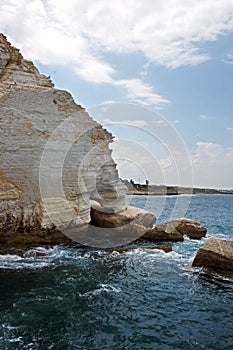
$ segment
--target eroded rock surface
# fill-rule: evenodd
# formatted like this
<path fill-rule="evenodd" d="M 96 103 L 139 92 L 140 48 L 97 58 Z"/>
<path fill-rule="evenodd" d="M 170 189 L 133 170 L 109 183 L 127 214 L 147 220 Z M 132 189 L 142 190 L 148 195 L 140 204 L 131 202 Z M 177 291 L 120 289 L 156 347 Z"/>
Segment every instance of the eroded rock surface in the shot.
<path fill-rule="evenodd" d="M 90 235 L 98 237 L 99 242 L 104 241 L 103 244 L 104 247 L 119 246 L 129 243 L 136 240 L 145 234 L 148 228 L 152 227 L 156 220 L 156 218 L 154 214 L 142 209 L 129 206 L 124 210 L 120 211 L 122 212 L 115 213 L 108 209 L 97 205 L 93 205 L 91 209 L 91 224 L 89 228 Z"/>
<path fill-rule="evenodd" d="M 156 220 L 156 218 L 154 214 L 142 209 L 129 206 L 124 210 L 118 213 L 113 213 L 106 208 L 96 205 L 92 205 L 91 210 L 92 224 L 98 227 L 107 228 L 112 228 L 124 226 L 130 223 L 137 224 L 135 225 L 140 225 L 146 228 L 152 227 Z"/>
<path fill-rule="evenodd" d="M 172 231 L 174 228 L 184 236 L 186 236 L 192 239 L 199 239 L 206 236 L 207 230 L 207 229 L 199 223 L 193 220 L 186 218 L 182 218 L 178 219 L 169 221 L 166 225 L 168 230 Z"/>
<path fill-rule="evenodd" d="M 162 225 L 158 225 L 151 229 L 146 232 L 145 235 L 142 236 L 142 240 L 143 239 L 154 242 L 163 242 L 168 241 L 172 242 L 183 241 L 184 239 L 182 234 L 175 229 L 168 231 L 166 228 L 166 224 L 160 224 Z"/>
<path fill-rule="evenodd" d="M 233 277 L 233 241 L 223 240 L 218 239 L 214 238 L 211 238 L 201 246 L 197 253 L 192 265 L 195 267 L 201 266 L 215 271 L 219 273 L 226 274 Z"/>
<path fill-rule="evenodd" d="M 185 235 L 190 238 L 195 239 L 200 239 L 206 235 L 207 229 L 197 222 L 190 219 L 181 218 L 174 220 L 168 221 L 167 223 L 158 225 L 151 229 L 146 232 L 142 238 L 148 240 L 156 242 L 169 241 L 183 241 Z"/>
<path fill-rule="evenodd" d="M 125 198 L 126 190 L 119 178 L 118 173 L 109 148 L 109 144 L 113 139 L 112 135 L 104 129 L 87 114 L 83 108 L 75 103 L 72 97 L 68 92 L 55 89 L 53 84 L 49 78 L 40 74 L 32 62 L 25 60 L 17 49 L 11 46 L 4 35 L 0 34 L 0 150 L 1 154 L 0 167 L 0 241 L 10 242 L 10 234 L 14 238 L 14 233 L 27 232 L 37 229 L 44 229 L 43 234 L 47 233 L 56 228 L 61 229 L 68 226 L 83 225 L 90 223 L 90 199 L 94 199 L 102 205 L 117 212 L 126 209 Z"/>

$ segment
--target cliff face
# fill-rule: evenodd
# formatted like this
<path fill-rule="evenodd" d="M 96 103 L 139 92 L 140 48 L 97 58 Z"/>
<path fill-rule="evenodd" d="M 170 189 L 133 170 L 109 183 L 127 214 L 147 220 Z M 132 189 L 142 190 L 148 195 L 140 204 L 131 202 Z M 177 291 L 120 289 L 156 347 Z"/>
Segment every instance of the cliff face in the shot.
<path fill-rule="evenodd" d="M 75 103 L 71 95 L 67 92 L 55 89 L 53 84 L 49 78 L 40 74 L 31 61 L 24 60 L 18 49 L 11 46 L 6 37 L 0 34 L 0 176 L 0 233 L 19 232 L 25 232 L 36 228 L 49 229 L 86 224 L 90 222 L 90 200 L 94 199 L 102 205 L 116 212 L 125 208 L 125 188 L 119 179 L 115 164 L 111 157 L 111 152 L 108 146 L 112 139 L 112 135 L 105 130 L 88 115 L 83 108 Z"/>

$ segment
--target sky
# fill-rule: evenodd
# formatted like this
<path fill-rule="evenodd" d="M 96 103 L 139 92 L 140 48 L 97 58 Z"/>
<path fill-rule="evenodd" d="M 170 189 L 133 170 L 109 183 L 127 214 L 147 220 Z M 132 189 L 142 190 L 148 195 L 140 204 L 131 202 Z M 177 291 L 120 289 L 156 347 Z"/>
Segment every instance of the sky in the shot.
<path fill-rule="evenodd" d="M 200 187 L 233 188 L 233 0 L 114 0 L 0 0 L 0 30 L 14 46 L 20 49 L 25 58 L 32 60 L 43 74 L 50 75 L 57 88 L 69 91 L 77 103 L 83 105 L 92 116 L 114 134 L 113 157 L 117 161 L 119 173 L 122 178 L 132 178 L 137 182 L 144 183 L 146 178 L 152 184 L 182 185 Z"/>

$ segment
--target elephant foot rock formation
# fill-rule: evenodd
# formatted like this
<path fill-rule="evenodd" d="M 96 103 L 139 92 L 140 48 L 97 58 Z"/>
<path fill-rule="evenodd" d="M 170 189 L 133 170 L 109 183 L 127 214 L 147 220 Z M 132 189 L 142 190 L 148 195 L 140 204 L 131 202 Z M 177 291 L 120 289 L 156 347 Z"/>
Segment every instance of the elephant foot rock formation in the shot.
<path fill-rule="evenodd" d="M 213 238 L 211 238 L 201 246 L 197 253 L 192 265 L 194 267 L 204 267 L 210 270 L 212 270 L 218 273 L 229 276 L 229 277 L 233 277 L 233 241 L 222 240 Z"/>
<path fill-rule="evenodd" d="M 1 153 L 0 168 L 0 244 L 7 246 L 23 244 L 62 243 L 70 240 L 59 232 L 75 227 L 86 227 L 90 221 L 90 201 L 95 200 L 108 211 L 116 213 L 126 209 L 125 196 L 127 190 L 119 178 L 108 144 L 113 141 L 112 135 L 104 129 L 87 114 L 83 108 L 75 103 L 72 97 L 68 92 L 55 89 L 53 84 L 49 78 L 40 74 L 32 62 L 25 60 L 17 49 L 11 46 L 4 35 L 0 34 L 0 149 Z"/>
<path fill-rule="evenodd" d="M 207 229 L 198 223 L 190 219 L 181 218 L 179 219 L 172 220 L 164 224 L 160 224 L 149 230 L 143 235 L 142 239 L 143 239 L 155 242 L 170 241 L 176 242 L 177 241 L 183 241 L 185 235 L 192 239 L 199 239 L 205 236 L 207 232 Z"/>

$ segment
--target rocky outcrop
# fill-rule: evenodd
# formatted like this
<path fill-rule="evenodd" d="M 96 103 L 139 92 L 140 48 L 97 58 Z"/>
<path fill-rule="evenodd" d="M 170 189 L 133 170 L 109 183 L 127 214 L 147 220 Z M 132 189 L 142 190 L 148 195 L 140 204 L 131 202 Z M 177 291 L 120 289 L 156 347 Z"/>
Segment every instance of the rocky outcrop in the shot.
<path fill-rule="evenodd" d="M 214 238 L 211 238 L 201 246 L 196 255 L 192 265 L 194 267 L 204 267 L 219 273 L 229 275 L 227 276 L 233 277 L 233 241 L 222 240 Z"/>
<path fill-rule="evenodd" d="M 175 229 L 171 230 L 173 231 L 168 231 L 166 227 L 166 224 L 160 224 L 162 225 L 158 225 L 151 229 L 146 232 L 141 238 L 144 240 L 146 240 L 154 242 L 163 242 L 167 241 L 172 242 L 183 241 L 183 235 Z"/>
<path fill-rule="evenodd" d="M 24 232 L 27 234 L 31 231 L 39 230 L 50 240 L 50 232 L 57 229 L 62 231 L 65 227 L 81 226 L 90 223 L 90 200 L 94 199 L 103 206 L 116 212 L 126 209 L 125 198 L 126 190 L 118 176 L 116 165 L 111 157 L 109 143 L 113 141 L 113 136 L 92 119 L 83 108 L 75 103 L 71 95 L 67 92 L 56 89 L 49 78 L 40 74 L 32 62 L 25 60 L 17 49 L 11 46 L 4 35 L 0 34 L 0 150 L 1 154 L 0 165 L 0 243 L 6 242 L 10 243 L 10 237 L 14 239 Z"/>
<path fill-rule="evenodd" d="M 153 227 L 152 226 L 156 220 L 154 214 L 142 209 L 129 206 L 124 210 L 120 212 L 116 213 L 112 212 L 105 207 L 97 206 L 92 206 L 91 213 L 91 224 L 89 228 L 89 233 L 88 238 L 98 237 L 98 243 L 102 243 L 102 247 L 106 247 L 121 246 L 129 243 L 136 240 L 140 237 L 145 234 L 149 227 Z"/>
<path fill-rule="evenodd" d="M 156 220 L 155 215 L 143 209 L 133 207 L 129 206 L 124 210 L 118 213 L 114 213 L 106 208 L 96 205 L 92 205 L 91 210 L 91 218 L 92 216 L 91 224 L 98 227 L 107 228 L 114 228 L 118 227 L 125 226 L 130 223 L 142 226 L 146 228 L 152 227 Z"/>
<path fill-rule="evenodd" d="M 147 231 L 145 235 L 142 236 L 142 240 L 143 239 L 156 242 L 168 241 L 172 241 L 174 242 L 179 241 L 183 241 L 185 235 L 190 238 L 195 239 L 200 239 L 206 235 L 207 229 L 198 223 L 190 219 L 181 218 L 181 219 L 172 220 L 164 224 L 158 225 L 151 229 Z"/>
<path fill-rule="evenodd" d="M 206 236 L 207 230 L 207 229 L 199 223 L 190 219 L 182 218 L 180 219 L 172 220 L 167 223 L 167 229 L 170 230 L 176 229 L 179 232 L 184 236 L 186 236 L 192 239 L 199 239 Z"/>

